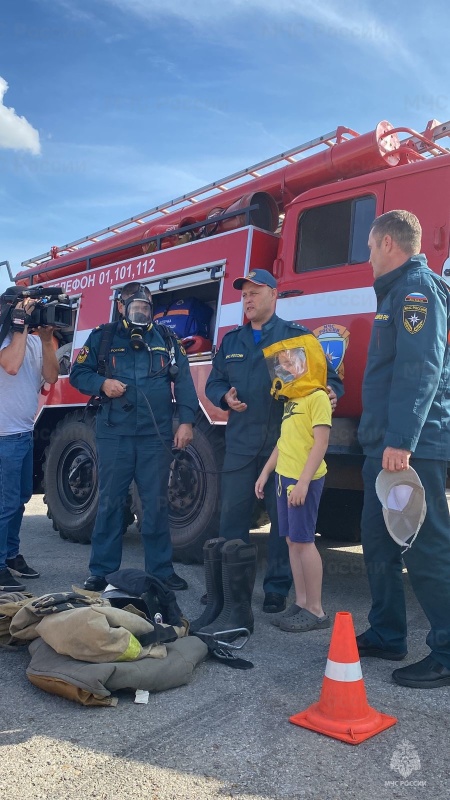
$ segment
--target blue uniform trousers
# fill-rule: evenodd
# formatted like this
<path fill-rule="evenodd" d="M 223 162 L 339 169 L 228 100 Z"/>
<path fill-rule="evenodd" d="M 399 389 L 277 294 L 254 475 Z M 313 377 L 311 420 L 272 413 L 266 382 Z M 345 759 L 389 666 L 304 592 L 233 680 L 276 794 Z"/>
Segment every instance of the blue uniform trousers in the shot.
<path fill-rule="evenodd" d="M 161 579 L 166 578 L 173 573 L 172 548 L 169 529 L 167 492 L 170 465 L 172 458 L 170 451 L 171 442 L 167 441 L 168 452 L 156 436 L 134 436 L 119 435 L 113 438 L 96 438 L 99 479 L 99 506 L 92 539 L 90 570 L 93 575 L 104 576 L 119 569 L 121 564 L 124 511 L 131 481 L 135 479 L 141 500 L 143 513 L 141 531 L 143 539 L 145 559 L 145 572 Z"/>
<path fill-rule="evenodd" d="M 0 571 L 6 568 L 6 559 L 11 559 L 18 555 L 20 546 L 19 533 L 26 503 L 31 499 L 33 485 L 33 432 L 24 432 L 10 435 L 0 436 Z"/>
<path fill-rule="evenodd" d="M 228 540 L 238 538 L 248 542 L 251 523 L 256 500 L 254 487 L 257 479 L 269 456 L 256 456 L 250 462 L 250 457 L 227 453 L 225 457 L 222 476 L 222 500 L 219 536 L 224 537 Z M 275 473 L 272 473 L 264 489 L 264 498 L 271 525 L 268 543 L 268 561 L 263 586 L 265 593 L 274 592 L 287 596 L 292 582 L 288 548 L 285 538 L 279 536 L 275 482 Z"/>
<path fill-rule="evenodd" d="M 411 465 L 417 472 L 425 489 L 427 512 L 424 522 L 412 547 L 403 556 L 412 587 L 431 627 L 426 641 L 437 661 L 450 668 L 450 519 L 445 493 L 447 462 L 422 459 L 411 459 Z M 406 649 L 407 624 L 402 572 L 402 548 L 394 542 L 387 531 L 382 512 L 382 508 L 375 491 L 375 480 L 381 469 L 381 459 L 367 457 L 363 468 L 364 488 L 364 504 L 362 518 L 362 543 L 372 598 L 372 607 L 369 615 L 370 631 L 367 636 L 375 645 L 403 653 Z"/>

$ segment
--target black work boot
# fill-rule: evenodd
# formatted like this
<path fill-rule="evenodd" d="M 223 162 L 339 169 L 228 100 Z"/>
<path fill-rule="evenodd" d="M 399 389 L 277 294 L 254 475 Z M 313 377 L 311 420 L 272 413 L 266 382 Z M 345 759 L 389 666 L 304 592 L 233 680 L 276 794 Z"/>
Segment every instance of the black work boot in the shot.
<path fill-rule="evenodd" d="M 209 624 L 218 617 L 223 607 L 224 601 L 222 581 L 222 564 L 221 551 L 223 546 L 226 541 L 224 537 L 207 540 L 203 547 L 203 557 L 205 569 L 205 576 L 207 600 L 206 607 L 200 617 L 193 621 L 190 625 L 190 632 L 195 633 L 201 628 Z"/>
<path fill-rule="evenodd" d="M 254 619 L 251 605 L 251 601 L 256 574 L 257 550 L 256 545 L 246 543 L 239 539 L 228 541 L 222 546 L 222 579 L 224 598 L 223 609 L 217 618 L 209 624 L 196 631 L 199 636 L 203 633 L 211 634 L 216 632 L 239 628 L 247 628 L 252 634 L 254 626 Z M 222 637 L 228 641 L 232 641 L 236 636 Z"/>

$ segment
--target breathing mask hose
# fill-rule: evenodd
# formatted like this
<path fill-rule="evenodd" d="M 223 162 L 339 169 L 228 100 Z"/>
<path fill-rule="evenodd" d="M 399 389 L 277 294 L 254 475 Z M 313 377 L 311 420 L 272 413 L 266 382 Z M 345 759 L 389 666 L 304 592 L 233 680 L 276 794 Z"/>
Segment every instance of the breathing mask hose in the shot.
<path fill-rule="evenodd" d="M 266 434 L 262 444 L 257 453 L 253 456 L 243 465 L 232 469 L 222 470 L 208 470 L 189 464 L 189 468 L 201 474 L 221 475 L 236 472 L 249 466 L 254 460 L 258 458 L 265 446 L 269 428 L 269 422 L 274 400 L 272 396 L 269 408 L 266 427 Z M 173 453 L 172 449 L 167 447 L 166 441 L 162 438 L 150 403 L 144 392 L 138 387 L 128 383 L 128 386 L 134 388 L 136 392 L 141 394 L 144 399 L 149 411 L 157 435 L 165 450 L 170 453 L 174 460 L 181 462 L 183 458 Z"/>

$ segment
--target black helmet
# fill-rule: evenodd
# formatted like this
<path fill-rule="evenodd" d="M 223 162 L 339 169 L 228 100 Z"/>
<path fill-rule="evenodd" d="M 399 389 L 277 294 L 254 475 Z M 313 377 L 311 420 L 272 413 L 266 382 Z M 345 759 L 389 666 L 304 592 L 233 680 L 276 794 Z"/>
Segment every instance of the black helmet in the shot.
<path fill-rule="evenodd" d="M 103 592 L 102 591 L 101 597 L 109 601 L 111 605 L 116 608 L 123 609 L 129 605 L 133 606 L 143 613 L 144 613 L 147 618 L 153 621 L 155 619 L 143 598 L 125 592 L 109 584 Z M 158 619 L 154 621 L 160 622 L 161 620 Z"/>
<path fill-rule="evenodd" d="M 134 569 L 123 569 L 105 576 L 109 583 L 102 595 L 114 605 L 122 608 L 128 604 L 132 604 L 144 612 L 151 621 L 155 621 L 155 614 L 161 614 L 163 623 L 176 626 L 182 626 L 182 613 L 177 603 L 175 593 L 171 590 L 159 579 L 140 570 Z M 111 590 L 111 595 L 106 594 Z"/>

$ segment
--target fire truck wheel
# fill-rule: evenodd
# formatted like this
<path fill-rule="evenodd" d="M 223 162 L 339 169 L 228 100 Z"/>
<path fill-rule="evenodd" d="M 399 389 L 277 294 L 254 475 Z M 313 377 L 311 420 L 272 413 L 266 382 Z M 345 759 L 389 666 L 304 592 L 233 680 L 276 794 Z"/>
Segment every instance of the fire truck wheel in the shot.
<path fill-rule="evenodd" d="M 89 543 L 94 524 L 98 501 L 98 492 L 95 435 L 95 417 L 87 414 L 85 422 L 80 420 L 78 411 L 68 415 L 56 425 L 44 454 L 44 501 L 47 505 L 47 514 L 53 523 L 53 528 L 59 531 L 61 537 L 73 542 Z"/>
<path fill-rule="evenodd" d="M 320 504 L 317 525 L 317 530 L 324 538 L 357 543 L 361 538 L 361 532 L 360 528 L 363 498 L 363 491 L 340 489 L 325 489 Z"/>
<path fill-rule="evenodd" d="M 194 436 L 192 444 L 184 451 L 176 451 L 177 460 L 173 460 L 168 489 L 169 507 L 169 520 L 174 560 L 186 564 L 203 562 L 203 544 L 207 539 L 216 537 L 218 533 L 220 505 L 220 471 L 223 463 L 224 449 L 223 428 L 217 429 L 201 417 L 194 428 Z M 142 508 L 136 485 L 133 483 L 131 488 L 132 502 L 131 509 L 135 515 L 138 528 L 140 528 L 142 517 Z"/>

